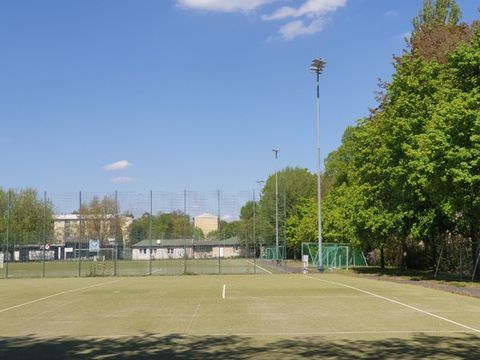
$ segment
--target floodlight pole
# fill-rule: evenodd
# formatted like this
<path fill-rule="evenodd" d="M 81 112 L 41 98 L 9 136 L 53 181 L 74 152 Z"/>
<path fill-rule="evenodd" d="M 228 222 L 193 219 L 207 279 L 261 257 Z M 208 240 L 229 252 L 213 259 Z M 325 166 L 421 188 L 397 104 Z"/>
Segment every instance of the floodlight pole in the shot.
<path fill-rule="evenodd" d="M 318 269 L 320 273 L 324 271 L 322 255 L 323 254 L 322 243 L 321 203 L 321 166 L 320 143 L 320 99 L 319 82 L 319 78 L 326 64 L 324 60 L 320 58 L 316 58 L 312 62 L 310 70 L 316 74 L 316 109 L 317 131 L 317 198 L 318 230 Z"/>
<path fill-rule="evenodd" d="M 276 250 L 276 261 L 278 265 L 279 255 L 279 241 L 278 220 L 278 155 L 279 149 L 274 149 L 272 150 L 275 154 L 275 209 L 275 228 Z"/>

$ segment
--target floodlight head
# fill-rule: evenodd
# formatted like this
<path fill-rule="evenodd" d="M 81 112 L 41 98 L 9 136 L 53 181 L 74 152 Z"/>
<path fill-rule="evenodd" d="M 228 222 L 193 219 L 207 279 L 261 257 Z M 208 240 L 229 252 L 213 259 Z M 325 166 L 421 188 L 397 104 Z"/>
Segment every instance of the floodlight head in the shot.
<path fill-rule="evenodd" d="M 275 158 L 277 158 L 278 154 L 278 152 L 281 150 L 277 149 L 272 149 L 272 150 L 275 154 Z"/>
<path fill-rule="evenodd" d="M 317 58 L 313 60 L 311 64 L 310 70 L 318 75 L 321 74 L 325 66 L 326 62 L 321 58 Z"/>

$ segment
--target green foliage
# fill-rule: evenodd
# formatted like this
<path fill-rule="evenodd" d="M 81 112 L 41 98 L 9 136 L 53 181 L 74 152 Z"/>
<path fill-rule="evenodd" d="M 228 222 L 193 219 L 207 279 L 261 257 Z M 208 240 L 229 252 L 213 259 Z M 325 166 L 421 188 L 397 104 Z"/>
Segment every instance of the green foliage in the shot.
<path fill-rule="evenodd" d="M 298 204 L 294 208 L 293 214 L 287 219 L 287 232 L 288 246 L 291 248 L 300 249 L 302 242 L 312 242 L 318 239 L 317 203 L 315 198 L 301 199 Z"/>
<path fill-rule="evenodd" d="M 294 211 L 295 206 L 305 199 L 316 197 L 316 191 L 317 181 L 316 176 L 312 174 L 306 169 L 288 167 L 278 172 L 278 206 L 279 232 L 283 232 L 283 226 L 285 226 L 284 213 L 287 219 L 291 216 Z M 257 229 L 259 238 L 264 244 L 269 244 L 275 242 L 275 215 L 276 209 L 275 173 L 268 178 L 262 191 L 261 198 L 258 204 L 257 211 Z"/>
<path fill-rule="evenodd" d="M 203 230 L 197 227 L 194 227 L 192 237 L 193 235 L 193 239 L 198 240 L 204 240 L 205 238 L 205 233 L 204 235 Z"/>
<path fill-rule="evenodd" d="M 152 239 L 173 239 L 190 238 L 194 235 L 196 239 L 203 239 L 204 235 L 200 228 L 194 228 L 189 216 L 179 211 L 175 211 L 170 213 L 159 213 L 150 217 L 150 213 L 145 213 L 139 218 L 134 220 L 130 226 L 129 231 L 133 243 L 152 237 Z"/>
<path fill-rule="evenodd" d="M 396 59 L 392 83 L 388 85 L 380 106 L 369 118 L 359 121 L 357 126 L 346 129 L 341 146 L 338 150 L 330 154 L 326 162 L 326 176 L 332 180 L 332 188 L 324 201 L 323 214 L 324 237 L 330 241 L 339 241 L 359 244 L 366 250 L 374 248 L 388 249 L 388 253 L 401 265 L 434 266 L 438 254 L 438 250 L 448 233 L 456 233 L 463 239 L 470 239 L 473 255 L 480 249 L 480 33 L 469 36 L 459 36 L 473 31 L 474 26 L 456 25 L 460 12 L 454 1 L 426 1 L 420 17 L 416 19 L 417 42 L 413 50 Z M 429 51 L 414 51 L 422 45 L 423 49 L 434 48 L 427 41 L 437 38 L 435 34 L 451 34 L 449 47 L 436 52 L 438 56 L 425 56 Z M 303 214 L 304 208 L 300 207 L 296 216 L 290 223 L 294 227 L 305 227 L 313 216 Z M 292 235 L 301 230 L 291 229 Z M 428 27 L 424 24 L 435 24 Z"/>
<path fill-rule="evenodd" d="M 43 199 L 39 196 L 36 190 L 29 188 L 18 191 L 0 189 L 0 236 L 6 238 L 7 226 L 9 226 L 9 235 L 10 241 L 16 244 L 33 244 L 43 242 L 44 226 L 45 228 L 47 237 L 50 237 L 53 230 L 51 225 L 53 222 L 53 205 L 48 199 L 46 205 Z M 10 195 L 10 208 L 8 204 L 9 193 Z"/>
<path fill-rule="evenodd" d="M 455 0 L 423 0 L 423 6 L 418 15 L 413 21 L 414 32 L 420 31 L 424 27 L 430 25 L 435 25 L 439 24 L 444 25 L 457 25 L 462 16 L 461 10 Z"/>
<path fill-rule="evenodd" d="M 454 0 L 424 1 L 423 9 L 415 20 L 411 51 L 394 60 L 395 70 L 391 83 L 384 87 L 378 108 L 367 118 L 360 120 L 357 125 L 346 129 L 340 147 L 327 157 L 325 176 L 331 187 L 322 203 L 323 238 L 332 242 L 343 242 L 361 246 L 365 250 L 380 249 L 381 254 L 389 257 L 386 262 L 391 264 L 417 266 L 434 265 L 439 253 L 438 249 L 451 232 L 458 235 L 454 239 L 469 240 L 473 255 L 471 267 L 480 248 L 480 37 L 477 24 L 458 24 L 461 16 L 460 10 Z M 311 197 L 295 207 L 288 221 L 288 233 L 292 245 L 317 236 L 315 203 Z"/>

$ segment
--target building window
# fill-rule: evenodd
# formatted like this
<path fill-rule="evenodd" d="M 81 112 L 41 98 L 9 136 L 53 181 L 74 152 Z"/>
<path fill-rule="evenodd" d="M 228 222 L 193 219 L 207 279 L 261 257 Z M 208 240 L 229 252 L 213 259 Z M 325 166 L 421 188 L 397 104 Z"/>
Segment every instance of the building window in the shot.
<path fill-rule="evenodd" d="M 173 247 L 169 247 L 168 249 L 167 247 L 167 254 L 169 255 L 173 255 L 174 251 L 174 248 Z"/>

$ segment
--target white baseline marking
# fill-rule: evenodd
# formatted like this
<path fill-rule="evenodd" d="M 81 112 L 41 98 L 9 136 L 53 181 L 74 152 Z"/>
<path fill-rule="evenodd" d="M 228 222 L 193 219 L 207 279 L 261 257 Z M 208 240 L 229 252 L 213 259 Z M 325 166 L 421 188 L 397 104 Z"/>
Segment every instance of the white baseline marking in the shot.
<path fill-rule="evenodd" d="M 402 306 L 433 317 L 447 322 L 474 332 L 480 333 L 480 330 L 457 322 L 446 318 L 412 306 L 398 301 L 393 299 L 388 298 L 371 292 L 345 284 L 333 281 L 330 281 L 322 279 L 309 276 L 304 276 L 306 277 L 315 280 L 328 283 L 339 286 L 341 286 L 367 294 Z"/>
<path fill-rule="evenodd" d="M 237 336 L 260 337 L 271 337 L 273 336 L 278 337 L 315 336 L 333 336 L 342 335 L 383 334 L 413 334 L 417 333 L 440 334 L 470 334 L 470 331 L 458 330 L 447 331 L 431 330 L 383 330 L 379 331 L 336 331 L 330 332 L 326 331 L 322 332 L 295 332 L 291 333 L 285 332 L 259 333 L 246 333 L 241 332 L 237 333 L 236 332 L 212 333 L 192 332 L 188 335 L 203 336 Z M 106 335 L 92 336 L 86 336 L 81 339 L 89 339 L 93 340 L 106 339 L 111 339 L 132 338 L 132 335 L 124 334 L 104 334 Z M 152 339 L 172 335 L 170 332 L 157 332 L 149 337 Z"/>
<path fill-rule="evenodd" d="M 264 271 L 270 274 L 272 274 L 272 272 L 252 262 L 248 260 L 244 260 L 248 263 L 251 264 Z"/>
<path fill-rule="evenodd" d="M 69 293 L 89 289 L 95 287 L 113 283 L 118 282 L 118 280 L 114 280 L 116 281 L 113 281 L 97 284 L 92 285 L 80 288 L 68 290 L 64 291 L 44 297 L 30 301 L 3 309 L 0 309 L 0 313 L 2 313 L 11 310 L 34 303 L 49 299 L 58 296 Z"/>
<path fill-rule="evenodd" d="M 222 298 L 225 299 L 226 293 L 226 285 L 225 284 L 223 285 Z"/>
<path fill-rule="evenodd" d="M 233 336 L 231 335 L 240 336 L 259 337 L 280 336 L 294 337 L 299 336 L 322 336 L 349 335 L 376 334 L 413 334 L 418 333 L 441 334 L 471 334 L 471 331 L 459 330 L 444 331 L 438 330 L 381 330 L 377 331 L 338 331 L 310 332 L 296 332 L 292 333 L 284 332 L 260 333 L 190 333 L 190 335 L 205 336 Z"/>

